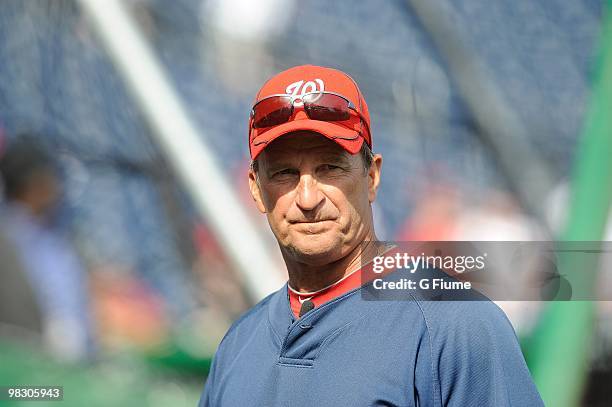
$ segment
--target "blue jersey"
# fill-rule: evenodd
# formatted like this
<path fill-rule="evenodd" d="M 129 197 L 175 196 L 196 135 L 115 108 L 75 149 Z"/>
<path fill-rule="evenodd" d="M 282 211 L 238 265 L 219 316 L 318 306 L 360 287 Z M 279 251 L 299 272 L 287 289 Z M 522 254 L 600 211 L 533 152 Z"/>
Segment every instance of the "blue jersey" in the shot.
<path fill-rule="evenodd" d="M 366 301 L 360 294 L 361 288 L 355 289 L 310 311 L 296 321 L 290 308 L 286 284 L 282 289 L 268 296 L 234 323 L 222 341 L 216 354 L 199 405 L 206 407 L 246 407 L 402 406 L 544 406 L 531 378 L 512 327 L 502 310 L 490 301 L 437 301 L 413 299 L 402 301 Z"/>

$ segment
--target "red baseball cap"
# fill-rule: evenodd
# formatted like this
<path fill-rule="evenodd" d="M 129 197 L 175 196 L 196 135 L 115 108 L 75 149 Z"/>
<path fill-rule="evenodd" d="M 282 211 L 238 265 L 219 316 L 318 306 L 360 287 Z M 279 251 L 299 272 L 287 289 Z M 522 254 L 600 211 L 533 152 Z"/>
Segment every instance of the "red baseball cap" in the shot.
<path fill-rule="evenodd" d="M 249 121 L 249 146 L 251 158 L 256 158 L 267 145 L 283 135 L 300 130 L 309 130 L 319 133 L 340 145 L 349 153 L 354 154 L 359 152 L 364 141 L 371 147 L 370 120 L 367 104 L 355 81 L 344 72 L 330 68 L 311 65 L 304 65 L 291 68 L 280 73 L 268 80 L 257 94 L 254 104 L 271 95 L 290 95 L 297 99 L 302 95 L 311 92 L 324 91 L 340 94 L 350 101 L 361 115 L 351 114 L 350 119 L 343 121 L 323 121 L 310 119 L 302 108 L 295 103 L 293 114 L 289 121 L 275 126 L 259 128 L 253 128 L 252 117 Z M 362 122 L 366 121 L 367 126 Z"/>

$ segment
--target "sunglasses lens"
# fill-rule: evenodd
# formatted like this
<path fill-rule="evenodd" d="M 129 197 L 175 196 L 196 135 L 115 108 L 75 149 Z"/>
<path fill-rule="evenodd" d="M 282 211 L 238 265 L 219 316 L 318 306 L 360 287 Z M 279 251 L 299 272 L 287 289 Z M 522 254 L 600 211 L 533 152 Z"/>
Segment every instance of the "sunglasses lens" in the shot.
<path fill-rule="evenodd" d="M 291 116 L 292 110 L 291 97 L 279 96 L 265 99 L 260 102 L 254 107 L 253 126 L 255 128 L 260 128 L 274 126 L 287 122 Z"/>
<path fill-rule="evenodd" d="M 305 111 L 311 119 L 325 121 L 339 121 L 348 120 L 350 117 L 350 110 L 348 107 L 348 101 L 341 97 L 333 94 L 319 93 L 312 93 L 310 94 L 304 95 L 303 99 Z"/>

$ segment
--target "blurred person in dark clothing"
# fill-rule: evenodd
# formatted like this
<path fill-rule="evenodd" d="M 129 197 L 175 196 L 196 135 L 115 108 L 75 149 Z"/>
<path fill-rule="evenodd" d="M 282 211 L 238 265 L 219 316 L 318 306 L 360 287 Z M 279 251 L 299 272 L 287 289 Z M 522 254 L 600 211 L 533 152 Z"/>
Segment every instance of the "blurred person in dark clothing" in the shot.
<path fill-rule="evenodd" d="M 61 195 L 60 182 L 52 156 L 32 137 L 25 135 L 16 138 L 0 156 L 0 171 L 5 200 L 0 209 L 0 244 L 1 266 L 4 291 L 17 286 L 25 295 L 1 296 L 2 322 L 16 325 L 41 333 L 46 344 L 55 355 L 64 360 L 77 360 L 86 357 L 92 350 L 90 317 L 85 273 L 70 243 L 56 230 L 51 226 L 54 211 Z M 37 323 L 37 313 L 40 317 Z"/>

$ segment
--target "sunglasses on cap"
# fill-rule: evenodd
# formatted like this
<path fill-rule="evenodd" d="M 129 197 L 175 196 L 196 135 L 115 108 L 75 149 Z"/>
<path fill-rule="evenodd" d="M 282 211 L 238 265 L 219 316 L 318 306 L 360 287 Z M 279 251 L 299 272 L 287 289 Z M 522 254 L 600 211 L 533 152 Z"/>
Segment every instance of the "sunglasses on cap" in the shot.
<path fill-rule="evenodd" d="M 308 93 L 295 97 L 285 94 L 277 94 L 268 96 L 255 103 L 251 111 L 252 128 L 264 128 L 279 125 L 288 122 L 291 118 L 293 114 L 295 104 L 302 105 L 304 110 L 309 118 L 313 120 L 332 122 L 349 120 L 351 116 L 351 111 L 355 112 L 364 124 L 370 135 L 370 129 L 364 117 L 357 109 L 350 100 L 340 94 L 324 91 L 317 91 Z"/>

